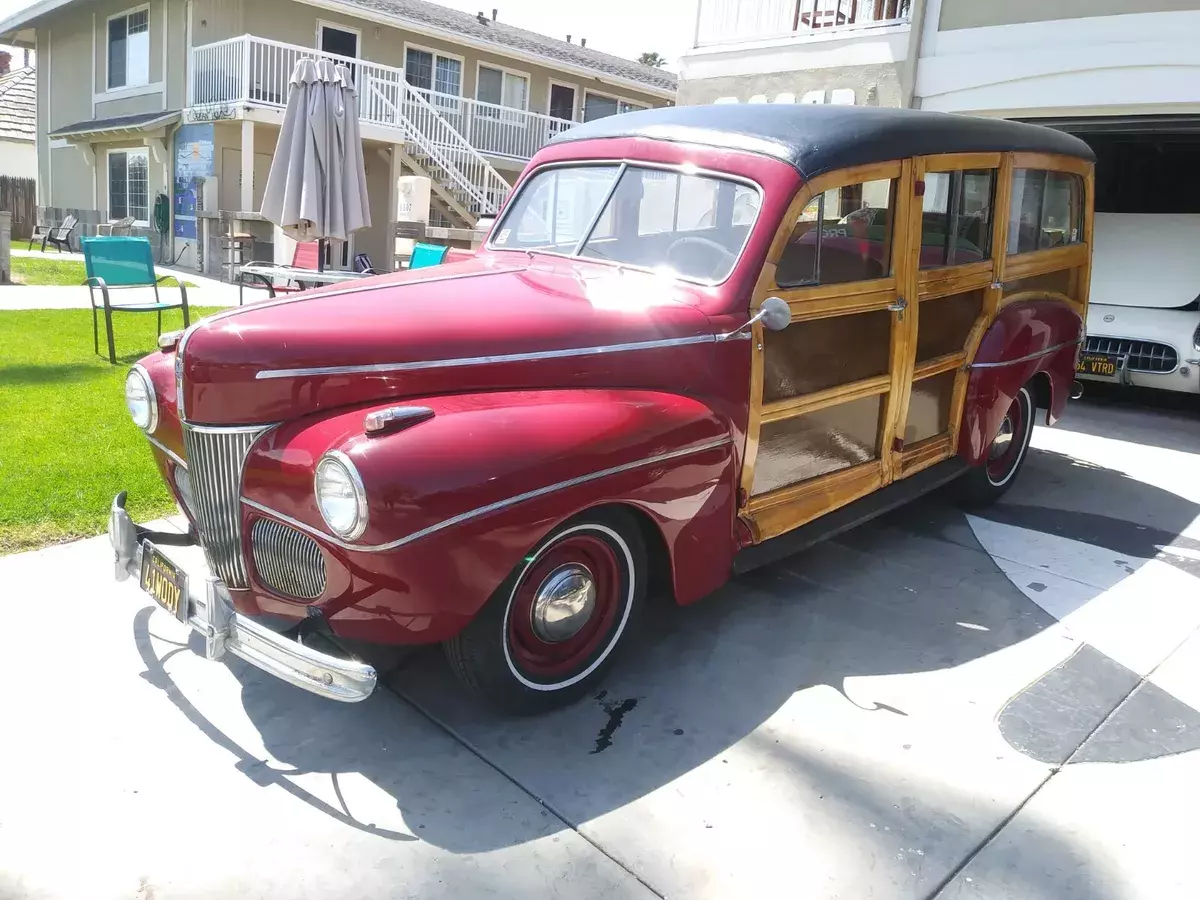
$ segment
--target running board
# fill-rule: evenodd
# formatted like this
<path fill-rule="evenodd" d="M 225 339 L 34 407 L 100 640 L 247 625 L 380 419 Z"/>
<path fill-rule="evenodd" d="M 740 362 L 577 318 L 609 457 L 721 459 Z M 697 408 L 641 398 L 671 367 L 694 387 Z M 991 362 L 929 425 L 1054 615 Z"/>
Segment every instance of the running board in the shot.
<path fill-rule="evenodd" d="M 960 457 L 953 457 L 901 480 L 824 515 L 813 521 L 776 537 L 741 550 L 734 556 L 733 569 L 735 575 L 740 575 L 789 556 L 858 526 L 910 502 L 947 484 L 969 470 L 970 465 Z"/>

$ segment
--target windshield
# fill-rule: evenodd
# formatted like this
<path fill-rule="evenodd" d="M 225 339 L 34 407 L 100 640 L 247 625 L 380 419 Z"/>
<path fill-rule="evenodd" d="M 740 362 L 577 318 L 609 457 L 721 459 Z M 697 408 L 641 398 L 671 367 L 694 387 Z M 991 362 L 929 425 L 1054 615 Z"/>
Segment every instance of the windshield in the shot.
<path fill-rule="evenodd" d="M 756 218 L 761 200 L 757 188 L 718 177 L 628 165 L 594 165 L 546 169 L 530 177 L 493 232 L 492 249 L 536 251 L 600 259 L 667 273 L 688 280 L 715 283 L 725 280 L 735 265 Z"/>

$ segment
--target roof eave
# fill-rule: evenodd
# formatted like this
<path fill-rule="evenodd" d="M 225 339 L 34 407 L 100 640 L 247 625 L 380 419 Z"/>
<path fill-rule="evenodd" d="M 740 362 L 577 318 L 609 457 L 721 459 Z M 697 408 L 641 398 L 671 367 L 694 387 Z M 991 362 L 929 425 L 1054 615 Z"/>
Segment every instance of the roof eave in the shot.
<path fill-rule="evenodd" d="M 77 1 L 75 0 L 40 0 L 10 16 L 6 19 L 0 21 L 0 37 L 4 37 L 20 30 L 44 15 Z"/>
<path fill-rule="evenodd" d="M 94 135 L 132 134 L 151 132 L 164 127 L 181 116 L 178 110 L 166 112 L 142 122 L 98 128 L 71 128 L 59 129 L 49 133 L 47 137 L 70 140 Z"/>
<path fill-rule="evenodd" d="M 338 0 L 298 0 L 309 5 L 343 13 L 350 16 L 387 25 L 399 26 L 417 33 L 440 38 L 456 43 L 580 76 L 599 80 L 606 84 L 625 88 L 669 100 L 675 99 L 678 90 L 653 85 L 579 65 L 573 64 L 499 43 L 474 39 L 448 29 L 442 29 L 407 17 L 390 15 Z"/>

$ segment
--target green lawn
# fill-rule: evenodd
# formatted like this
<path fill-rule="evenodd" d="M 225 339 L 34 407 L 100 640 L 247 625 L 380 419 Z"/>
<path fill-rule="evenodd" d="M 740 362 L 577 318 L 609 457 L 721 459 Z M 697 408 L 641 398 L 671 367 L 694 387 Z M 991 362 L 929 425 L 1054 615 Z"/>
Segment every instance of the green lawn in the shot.
<path fill-rule="evenodd" d="M 77 286 L 86 282 L 85 265 L 81 260 L 59 258 L 15 256 L 11 259 L 13 282 L 34 285 Z M 169 277 L 159 286 L 178 287 L 178 282 L 175 277 Z M 185 287 L 196 287 L 192 283 L 185 281 Z"/>
<path fill-rule="evenodd" d="M 112 498 L 121 489 L 129 491 L 129 511 L 140 522 L 173 512 L 175 508 L 153 462 L 148 443 L 131 420 L 124 405 L 123 386 L 129 365 L 156 347 L 155 316 L 120 314 L 113 321 L 119 362 L 115 367 L 94 353 L 89 310 L 38 310 L 34 311 L 0 311 L 0 554 L 103 532 Z M 182 314 L 175 309 L 164 314 L 163 330 L 182 328 Z M 193 309 L 193 320 L 217 310 Z"/>

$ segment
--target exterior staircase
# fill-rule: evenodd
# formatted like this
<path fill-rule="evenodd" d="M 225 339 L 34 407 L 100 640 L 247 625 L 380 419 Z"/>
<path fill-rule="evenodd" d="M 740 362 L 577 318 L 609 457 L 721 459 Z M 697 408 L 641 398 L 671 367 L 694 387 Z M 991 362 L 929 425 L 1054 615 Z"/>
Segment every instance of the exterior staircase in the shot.
<path fill-rule="evenodd" d="M 497 213 L 511 187 L 461 129 L 476 128 L 492 153 L 527 159 L 540 145 L 572 123 L 529 112 L 499 107 L 464 98 L 435 94 L 412 87 L 401 69 L 253 36 L 244 35 L 193 49 L 188 88 L 189 121 L 204 121 L 228 117 L 230 107 L 285 109 L 291 72 L 299 58 L 326 58 L 353 71 L 358 91 L 360 128 L 394 144 L 406 168 L 431 180 L 433 206 L 456 227 L 473 228 L 479 218 Z"/>

